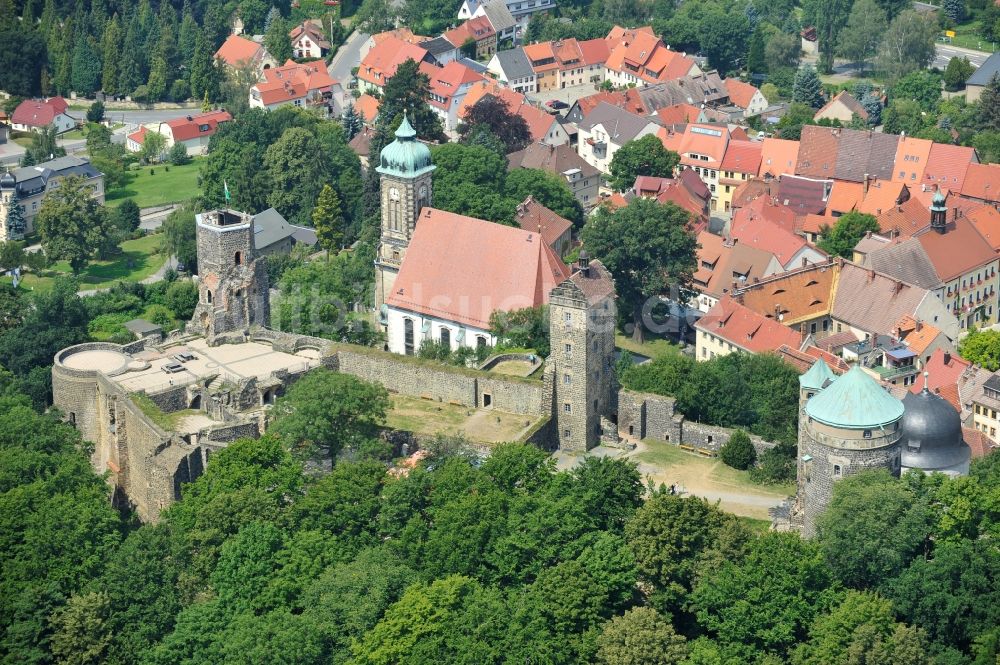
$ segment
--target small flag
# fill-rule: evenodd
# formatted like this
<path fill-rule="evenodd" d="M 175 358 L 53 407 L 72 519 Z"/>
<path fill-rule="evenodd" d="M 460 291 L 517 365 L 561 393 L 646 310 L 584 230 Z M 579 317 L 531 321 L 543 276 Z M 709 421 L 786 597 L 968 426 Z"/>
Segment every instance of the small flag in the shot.
<path fill-rule="evenodd" d="M 224 180 L 224 194 L 227 205 L 231 200 L 231 196 L 229 188 L 226 180 Z"/>

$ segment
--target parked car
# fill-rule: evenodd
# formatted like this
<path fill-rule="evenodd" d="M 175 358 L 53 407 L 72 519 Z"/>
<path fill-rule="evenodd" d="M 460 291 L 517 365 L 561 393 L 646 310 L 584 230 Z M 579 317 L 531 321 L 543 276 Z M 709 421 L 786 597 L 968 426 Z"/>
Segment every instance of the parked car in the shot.
<path fill-rule="evenodd" d="M 550 108 L 559 110 L 564 109 L 569 107 L 569 104 L 560 100 L 550 100 L 545 104 Z"/>

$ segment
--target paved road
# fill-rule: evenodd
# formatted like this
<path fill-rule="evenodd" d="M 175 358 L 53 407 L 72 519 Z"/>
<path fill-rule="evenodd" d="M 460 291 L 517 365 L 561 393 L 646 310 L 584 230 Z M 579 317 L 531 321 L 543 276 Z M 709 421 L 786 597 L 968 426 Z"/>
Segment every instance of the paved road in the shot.
<path fill-rule="evenodd" d="M 169 205 L 155 208 L 148 208 L 141 212 L 140 220 L 140 228 L 144 230 L 151 231 L 158 229 L 173 210 L 179 207 L 179 205 Z"/>
<path fill-rule="evenodd" d="M 965 57 L 977 68 L 984 63 L 990 54 L 985 52 L 962 48 L 946 44 L 939 44 L 935 46 L 936 51 L 934 60 L 931 65 L 944 71 L 952 57 Z"/>
<path fill-rule="evenodd" d="M 370 38 L 369 34 L 354 31 L 337 52 L 328 67 L 328 72 L 333 79 L 340 81 L 346 91 L 346 84 L 351 78 L 351 72 L 352 68 L 359 66 L 361 58 L 361 49 L 364 43 Z"/>

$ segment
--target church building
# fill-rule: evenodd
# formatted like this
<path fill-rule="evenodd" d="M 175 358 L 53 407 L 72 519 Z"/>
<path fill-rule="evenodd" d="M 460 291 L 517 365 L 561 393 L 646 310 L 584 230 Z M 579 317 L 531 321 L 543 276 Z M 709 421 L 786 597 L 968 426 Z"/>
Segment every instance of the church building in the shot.
<path fill-rule="evenodd" d="M 545 241 L 541 234 L 432 208 L 432 165 L 429 147 L 416 140 L 416 133 L 405 116 L 392 142 L 382 150 L 376 171 L 381 175 L 381 239 L 376 260 L 376 305 L 390 352 L 415 355 L 424 341 L 432 340 L 446 344 L 451 348 L 493 346 L 496 342 L 488 328 L 493 311 L 509 311 L 548 304 L 550 292 L 572 273 Z"/>

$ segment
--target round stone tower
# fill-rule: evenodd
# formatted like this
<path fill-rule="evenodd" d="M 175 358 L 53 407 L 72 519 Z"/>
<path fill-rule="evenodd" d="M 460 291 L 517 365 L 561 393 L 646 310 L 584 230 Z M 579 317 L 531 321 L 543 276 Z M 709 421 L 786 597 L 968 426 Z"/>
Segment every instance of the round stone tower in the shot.
<path fill-rule="evenodd" d="M 904 413 L 903 403 L 891 395 L 857 365 L 840 377 L 831 379 L 815 366 L 800 379 L 804 405 L 800 417 L 797 471 L 798 485 L 797 503 L 801 511 L 804 535 L 811 538 L 816 532 L 816 521 L 831 499 L 834 482 L 868 469 L 884 468 L 898 477 L 901 466 L 901 423 Z"/>
<path fill-rule="evenodd" d="M 926 473 L 941 472 L 951 475 L 960 475 L 968 472 L 971 455 L 971 450 L 964 440 L 959 413 L 945 399 L 929 391 L 925 386 L 921 392 L 907 394 L 902 402 L 906 412 L 902 420 L 902 471 L 917 470 Z"/>

